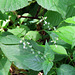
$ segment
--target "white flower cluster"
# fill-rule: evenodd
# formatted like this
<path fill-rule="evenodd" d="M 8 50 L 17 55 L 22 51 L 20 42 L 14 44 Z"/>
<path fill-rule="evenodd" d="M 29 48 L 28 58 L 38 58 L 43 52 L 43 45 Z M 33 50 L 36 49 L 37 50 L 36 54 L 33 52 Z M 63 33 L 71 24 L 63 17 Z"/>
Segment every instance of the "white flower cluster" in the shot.
<path fill-rule="evenodd" d="M 36 55 L 34 56 L 37 57 L 39 56 L 37 55 L 42 53 L 41 52 L 33 49 L 33 46 L 29 43 L 31 42 L 26 41 L 25 42 L 23 38 L 21 41 L 20 39 L 20 43 L 24 44 L 23 45 L 23 49 L 27 49 L 30 48 L 31 53 Z M 41 59 L 45 58 L 43 57 L 42 55 Z M 35 54 L 35 52 L 36 52 L 36 53 Z"/>
<path fill-rule="evenodd" d="M 50 26 L 50 22 L 48 22 L 46 21 L 47 17 L 44 17 L 44 22 L 43 26 L 47 26 L 48 29 L 51 30 Z"/>
<path fill-rule="evenodd" d="M 29 45 L 31 43 L 24 41 L 24 39 L 23 37 L 21 41 L 20 39 L 20 43 L 23 43 L 23 49 L 27 49 L 26 45 L 28 44 Z M 28 46 L 31 47 L 33 46 Z"/>
<path fill-rule="evenodd" d="M 50 41 L 53 42 L 55 45 L 57 49 L 56 41 L 59 40 L 56 36 L 56 40 Z"/>

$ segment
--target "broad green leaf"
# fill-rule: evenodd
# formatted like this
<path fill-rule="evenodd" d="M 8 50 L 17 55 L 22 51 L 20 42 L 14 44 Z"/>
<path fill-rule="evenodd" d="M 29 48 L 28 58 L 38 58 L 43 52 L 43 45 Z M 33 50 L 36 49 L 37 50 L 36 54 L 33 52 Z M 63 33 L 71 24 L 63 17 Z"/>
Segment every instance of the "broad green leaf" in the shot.
<path fill-rule="evenodd" d="M 1 45 L 1 49 L 5 55 L 10 61 L 14 61 L 14 55 L 20 55 L 20 53 L 21 49 L 19 49 L 19 45 L 10 45 L 12 44 L 6 45 L 0 44 Z M 21 46 L 22 46 L 22 45 L 21 44 Z"/>
<path fill-rule="evenodd" d="M 65 17 L 67 10 L 68 6 L 74 4 L 75 2 L 74 0 L 69 1 L 71 0 L 37 0 L 38 4 L 45 8 L 45 9 L 59 12 L 62 16 L 63 17 Z"/>
<path fill-rule="evenodd" d="M 3 36 L 1 39 L 1 43 L 6 44 L 19 44 L 20 39 L 17 37 L 13 35 L 6 35 L 8 36 Z"/>
<path fill-rule="evenodd" d="M 14 29 L 8 29 L 8 33 L 9 32 L 19 37 L 24 36 L 26 34 L 26 30 L 24 28 L 20 28 L 18 27 Z"/>
<path fill-rule="evenodd" d="M 53 50 L 54 52 L 58 54 L 62 54 L 67 55 L 67 51 L 66 50 L 63 46 L 59 45 L 49 45 L 49 49 Z M 39 45 L 41 46 L 45 48 L 45 45 Z"/>
<path fill-rule="evenodd" d="M 63 46 L 57 45 L 50 45 L 50 48 L 55 52 L 59 54 L 62 54 L 67 55 L 67 51 L 66 50 Z"/>
<path fill-rule="evenodd" d="M 20 28 L 24 28 L 26 31 L 27 32 L 31 30 L 27 27 L 29 26 L 21 25 Z"/>
<path fill-rule="evenodd" d="M 8 19 L 8 17 L 4 12 L 3 14 L 0 10 L 0 16 L 1 14 L 0 19 L 0 20 L 4 20 Z"/>
<path fill-rule="evenodd" d="M 46 59 L 50 60 L 48 61 L 53 61 L 54 59 L 54 53 L 46 41 L 45 48 L 44 55 Z"/>
<path fill-rule="evenodd" d="M 20 59 L 16 59 L 14 56 L 13 59 L 14 65 L 15 65 L 20 69 L 24 69 L 29 70 L 29 69 L 26 65 L 21 62 L 20 63 Z"/>
<path fill-rule="evenodd" d="M 55 33 L 58 35 L 58 39 L 59 38 L 72 45 L 72 44 L 74 40 L 72 39 L 74 39 L 75 31 L 75 26 L 66 26 L 64 27 L 58 28 Z"/>
<path fill-rule="evenodd" d="M 25 38 L 28 39 L 34 39 L 32 40 L 36 41 L 42 38 L 38 31 L 30 31 L 26 34 Z"/>
<path fill-rule="evenodd" d="M 67 53 L 64 47 L 63 47 L 59 45 L 57 45 L 57 49 L 56 50 L 56 45 L 50 45 L 50 48 L 54 51 L 55 55 L 54 61 L 59 61 L 66 57 Z M 45 45 L 39 45 L 42 46 L 44 49 L 45 47 Z M 59 50 L 59 48 L 60 48 L 60 49 Z M 62 51 L 64 52 L 61 52 Z M 60 57 L 60 58 L 59 59 L 59 57 Z"/>
<path fill-rule="evenodd" d="M 57 75 L 75 75 L 75 68 L 73 66 L 66 64 L 64 64 L 60 66 L 61 67 L 57 69 Z"/>
<path fill-rule="evenodd" d="M 74 16 L 70 18 L 67 18 L 65 21 L 65 22 L 75 24 L 75 16 Z"/>
<path fill-rule="evenodd" d="M 21 69 L 23 68 L 24 69 L 29 69 L 29 68 L 26 64 L 22 63 L 23 62 L 19 59 L 16 59 L 15 56 L 20 56 L 24 55 L 28 56 L 26 55 L 31 54 L 35 56 L 34 57 L 34 58 L 38 56 L 37 55 L 39 55 L 39 59 L 42 61 L 43 59 L 44 61 L 43 52 L 44 49 L 36 44 L 36 43 L 32 41 L 30 42 L 29 40 L 30 44 L 27 43 L 29 41 L 24 41 L 23 44 L 24 42 L 28 44 L 26 44 L 26 48 L 22 47 L 25 45 L 21 44 L 15 44 L 17 43 L 11 44 L 12 43 L 8 44 L 1 44 L 0 42 L 0 46 L 2 51 L 9 60 L 14 62 L 15 65 Z M 8 39 L 7 42 L 9 41 Z M 37 69 L 39 70 L 38 67 Z M 32 49 L 31 47 L 32 45 Z M 38 60 L 38 59 L 37 58 L 37 60 Z M 30 63 L 31 63 L 31 62 L 30 61 Z M 34 55 L 34 54 L 35 54 L 35 55 Z"/>
<path fill-rule="evenodd" d="M 53 65 L 53 62 L 50 62 L 46 60 L 46 61 L 43 62 L 43 67 L 44 75 L 47 75 L 48 71 L 49 72 Z"/>
<path fill-rule="evenodd" d="M 16 58 L 20 60 L 20 62 L 21 62 L 27 66 L 29 68 L 33 70 L 38 71 L 42 70 L 42 64 L 44 60 L 40 58 L 41 57 L 34 55 L 36 54 L 29 54 L 27 55 L 15 56 Z"/>
<path fill-rule="evenodd" d="M 16 66 L 21 69 L 28 69 L 28 67 L 24 64 L 19 61 L 19 60 L 14 57 L 16 55 L 24 55 L 32 53 L 28 51 L 30 51 L 29 47 L 28 49 L 23 49 L 23 45 L 21 44 L 12 44 L 14 45 L 10 44 L 7 45 L 1 44 L 0 45 L 2 51 L 8 59 L 12 62 L 13 61 Z"/>
<path fill-rule="evenodd" d="M 0 0 L 0 10 L 3 11 L 3 10 L 6 11 L 12 11 L 17 10 L 24 7 L 28 5 L 28 0 L 10 0 L 12 1 L 8 0 Z"/>
<path fill-rule="evenodd" d="M 2 32 L 0 35 L 1 38 L 0 39 L 1 40 L 2 37 L 9 35 L 14 35 L 12 33 L 8 32 Z"/>
<path fill-rule="evenodd" d="M 48 22 L 46 23 L 50 23 L 45 26 L 51 26 L 49 25 L 56 26 L 63 20 L 60 14 L 56 12 L 52 11 L 47 11 L 45 15 L 43 16 L 47 17 L 46 21 Z"/>
<path fill-rule="evenodd" d="M 73 59 L 75 63 L 75 50 L 73 53 Z"/>
<path fill-rule="evenodd" d="M 9 70 L 11 65 L 10 61 L 6 58 L 5 57 L 1 59 L 0 60 L 0 75 L 8 75 Z"/>

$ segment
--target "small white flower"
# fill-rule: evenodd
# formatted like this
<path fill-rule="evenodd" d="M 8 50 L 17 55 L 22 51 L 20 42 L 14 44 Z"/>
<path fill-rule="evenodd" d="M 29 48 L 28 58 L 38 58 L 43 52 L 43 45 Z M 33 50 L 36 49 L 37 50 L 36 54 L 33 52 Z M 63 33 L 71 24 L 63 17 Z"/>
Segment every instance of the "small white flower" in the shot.
<path fill-rule="evenodd" d="M 57 48 L 57 45 L 54 46 Z"/>
<path fill-rule="evenodd" d="M 51 22 L 48 22 L 48 26 L 50 23 Z"/>
<path fill-rule="evenodd" d="M 43 57 L 40 58 L 43 59 Z"/>
<path fill-rule="evenodd" d="M 45 23 L 46 24 L 47 24 L 46 20 Z"/>
<path fill-rule="evenodd" d="M 20 43 L 22 43 L 22 40 L 20 40 Z"/>
<path fill-rule="evenodd" d="M 32 48 L 31 51 L 34 51 Z"/>
<path fill-rule="evenodd" d="M 31 48 L 32 48 L 32 45 L 28 46 Z"/>
<path fill-rule="evenodd" d="M 46 55 L 43 56 L 46 58 Z"/>
<path fill-rule="evenodd" d="M 24 43 L 23 41 L 23 45 L 26 45 L 25 41 Z"/>
<path fill-rule="evenodd" d="M 24 44 L 23 48 L 25 49 L 26 48 Z"/>
<path fill-rule="evenodd" d="M 49 26 L 48 27 L 49 29 Z"/>
<path fill-rule="evenodd" d="M 27 23 L 23 24 L 26 25 L 26 24 Z"/>
<path fill-rule="evenodd" d="M 48 29 L 51 30 L 51 28 Z"/>
<path fill-rule="evenodd" d="M 43 24 L 44 26 L 46 25 L 44 24 Z"/>
<path fill-rule="evenodd" d="M 38 55 L 39 54 L 42 52 L 38 51 Z"/>
<path fill-rule="evenodd" d="M 57 37 L 56 40 L 59 40 Z"/>
<path fill-rule="evenodd" d="M 42 19 L 39 21 L 42 22 Z"/>
<path fill-rule="evenodd" d="M 53 42 L 52 40 L 51 42 Z"/>
<path fill-rule="evenodd" d="M 34 52 L 33 50 L 32 54 L 36 53 Z"/>
<path fill-rule="evenodd" d="M 24 37 L 21 39 L 24 40 Z"/>
<path fill-rule="evenodd" d="M 27 44 L 30 44 L 28 41 Z"/>
<path fill-rule="evenodd" d="M 54 41 L 54 44 L 56 44 L 56 41 Z"/>
<path fill-rule="evenodd" d="M 44 18 L 47 19 L 47 17 Z"/>

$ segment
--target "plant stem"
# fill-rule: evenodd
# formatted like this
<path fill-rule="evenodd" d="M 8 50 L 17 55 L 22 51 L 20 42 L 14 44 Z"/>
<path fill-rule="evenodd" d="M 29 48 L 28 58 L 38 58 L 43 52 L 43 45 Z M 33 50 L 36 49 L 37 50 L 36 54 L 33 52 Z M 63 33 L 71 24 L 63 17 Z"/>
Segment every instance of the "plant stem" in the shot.
<path fill-rule="evenodd" d="M 37 17 L 32 17 L 26 16 L 18 15 L 18 18 L 25 18 L 36 19 L 41 19 Z"/>

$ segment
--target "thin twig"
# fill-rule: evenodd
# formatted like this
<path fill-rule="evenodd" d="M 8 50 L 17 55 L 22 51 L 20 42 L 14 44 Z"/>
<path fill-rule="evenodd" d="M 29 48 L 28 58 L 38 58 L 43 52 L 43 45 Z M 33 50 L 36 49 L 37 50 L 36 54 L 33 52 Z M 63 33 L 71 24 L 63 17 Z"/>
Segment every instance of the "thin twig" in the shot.
<path fill-rule="evenodd" d="M 32 17 L 26 16 L 18 15 L 18 18 L 25 18 L 36 19 L 41 19 L 37 17 Z"/>

